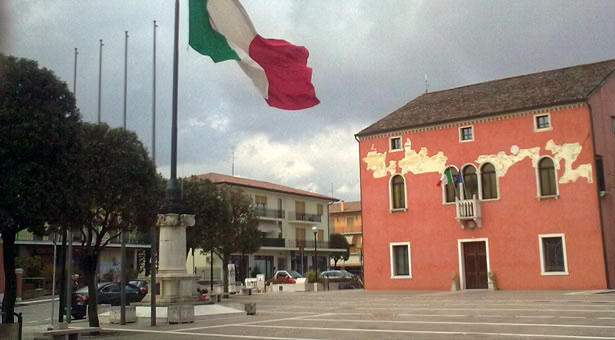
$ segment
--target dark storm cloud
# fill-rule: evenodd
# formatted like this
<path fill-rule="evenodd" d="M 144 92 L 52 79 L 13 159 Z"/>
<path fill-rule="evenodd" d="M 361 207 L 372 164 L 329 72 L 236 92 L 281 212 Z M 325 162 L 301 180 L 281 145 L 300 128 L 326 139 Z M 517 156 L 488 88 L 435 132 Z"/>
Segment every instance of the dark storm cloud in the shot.
<path fill-rule="evenodd" d="M 425 91 L 424 74 L 428 75 L 430 90 L 437 90 L 505 77 L 613 58 L 615 54 L 614 1 L 462 1 L 313 1 L 245 0 L 244 4 L 261 36 L 285 39 L 310 49 L 309 66 L 313 67 L 313 81 L 322 104 L 308 110 L 291 112 L 270 108 L 234 62 L 214 63 L 186 47 L 186 28 L 180 34 L 180 98 L 179 173 L 230 172 L 231 148 L 236 147 L 236 170 L 244 176 L 330 193 L 331 185 L 341 198 L 358 199 L 358 156 L 354 134 Z M 158 20 L 158 100 L 157 158 L 162 170 L 168 168 L 171 100 L 173 1 L 125 1 L 32 0 L 9 2 L 7 9 L 11 20 L 11 46 L 1 51 L 38 60 L 41 65 L 51 68 L 72 87 L 73 47 L 79 47 L 78 102 L 85 120 L 96 120 L 98 73 L 98 39 L 104 39 L 103 62 L 103 120 L 117 127 L 122 121 L 124 30 L 129 30 L 129 74 L 128 127 L 137 131 L 146 145 L 151 145 L 152 20 Z M 184 9 L 182 27 L 186 27 Z"/>

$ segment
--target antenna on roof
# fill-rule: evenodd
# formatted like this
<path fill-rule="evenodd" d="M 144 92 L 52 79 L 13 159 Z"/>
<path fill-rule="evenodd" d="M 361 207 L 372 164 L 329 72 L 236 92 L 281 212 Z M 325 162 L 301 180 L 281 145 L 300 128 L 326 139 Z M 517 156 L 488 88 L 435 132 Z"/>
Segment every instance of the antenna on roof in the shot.
<path fill-rule="evenodd" d="M 234 176 L 234 155 L 235 145 L 233 145 L 232 148 L 232 176 Z"/>
<path fill-rule="evenodd" d="M 428 93 L 428 77 L 426 73 L 425 74 L 425 93 Z"/>
<path fill-rule="evenodd" d="M 334 194 L 333 183 L 331 183 L 331 197 L 334 197 Z"/>

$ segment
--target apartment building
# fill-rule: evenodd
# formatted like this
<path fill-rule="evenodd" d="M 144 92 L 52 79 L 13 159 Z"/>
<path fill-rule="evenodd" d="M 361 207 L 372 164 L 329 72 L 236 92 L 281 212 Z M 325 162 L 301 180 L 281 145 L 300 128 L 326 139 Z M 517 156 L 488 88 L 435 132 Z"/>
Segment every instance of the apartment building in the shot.
<path fill-rule="evenodd" d="M 351 201 L 347 202 L 341 201 L 336 203 L 331 204 L 329 208 L 329 225 L 332 233 L 343 235 L 350 246 L 350 255 L 347 261 L 338 261 L 336 266 L 340 269 L 344 269 L 350 272 L 358 275 L 362 275 L 362 232 L 361 205 L 361 201 Z M 333 260 L 330 265 L 334 265 Z"/>
<path fill-rule="evenodd" d="M 284 269 L 291 269 L 302 273 L 317 266 L 318 270 L 322 271 L 329 267 L 329 255 L 333 252 L 343 252 L 343 249 L 330 249 L 329 242 L 328 206 L 330 202 L 337 201 L 335 198 L 307 191 L 262 181 L 214 173 L 208 173 L 196 176 L 201 179 L 207 179 L 216 184 L 230 186 L 241 189 L 252 198 L 259 221 L 259 229 L 263 235 L 263 245 L 255 254 L 244 255 L 244 263 L 248 263 L 248 268 L 243 272 L 241 266 L 241 254 L 232 254 L 231 263 L 235 264 L 237 281 L 241 281 L 255 273 L 264 274 L 268 278 L 272 276 L 275 270 Z M 194 262 L 191 257 L 186 261 L 189 272 L 194 263 L 196 274 L 205 279 L 209 278 L 212 261 L 207 254 L 202 254 L 195 252 Z M 219 259 L 214 257 L 213 266 L 220 268 Z M 214 281 L 218 278 L 219 269 L 214 272 Z M 313 258 L 316 250 L 317 259 Z"/>

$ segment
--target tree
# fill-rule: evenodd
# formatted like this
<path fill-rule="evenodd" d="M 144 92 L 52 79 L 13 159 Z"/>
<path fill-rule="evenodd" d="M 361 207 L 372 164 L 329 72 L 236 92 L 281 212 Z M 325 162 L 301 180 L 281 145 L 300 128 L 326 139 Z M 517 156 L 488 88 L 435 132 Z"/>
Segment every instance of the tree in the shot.
<path fill-rule="evenodd" d="M 332 255 L 334 262 L 334 267 L 337 267 L 337 262 L 340 260 L 347 261 L 349 258 L 349 250 L 350 246 L 344 236 L 340 234 L 335 233 L 330 235 L 330 247 L 333 249 L 345 249 L 345 252 L 339 253 L 341 252 L 336 252 Z"/>
<path fill-rule="evenodd" d="M 15 259 L 16 255 L 15 240 L 18 232 L 27 229 L 38 234 L 42 233 L 45 222 L 52 222 L 57 219 L 65 207 L 67 188 L 72 185 L 71 178 L 67 175 L 73 166 L 74 157 L 79 151 L 78 139 L 80 120 L 80 114 L 75 105 L 75 99 L 65 83 L 59 80 L 52 71 L 38 66 L 36 62 L 31 60 L 0 55 L 0 179 L 0 232 L 4 241 L 4 260 L 6 291 L 2 302 L 3 322 L 12 324 L 16 294 Z"/>
<path fill-rule="evenodd" d="M 143 145 L 135 133 L 121 128 L 111 128 L 106 124 L 96 124 L 84 123 L 81 136 L 81 153 L 75 166 L 77 170 L 74 175 L 80 185 L 72 191 L 69 202 L 70 212 L 62 222 L 81 233 L 83 256 L 81 256 L 79 265 L 86 278 L 89 293 L 88 306 L 89 326 L 99 327 L 96 296 L 97 283 L 96 276 L 99 255 L 109 242 L 120 237 L 122 233 L 148 229 L 155 223 L 157 214 L 164 197 L 164 185 L 161 177 L 156 174 L 155 167 Z"/>
<path fill-rule="evenodd" d="M 222 259 L 223 269 L 224 293 L 228 295 L 228 266 L 231 254 L 236 253 L 253 253 L 259 249 L 262 243 L 262 235 L 258 229 L 258 223 L 250 197 L 240 190 L 231 188 L 227 186 L 219 186 L 212 183 L 208 180 L 202 180 L 193 176 L 188 180 L 184 181 L 184 203 L 190 211 L 196 215 L 196 223 L 188 232 L 187 236 L 188 248 L 199 248 L 204 253 L 212 250 Z"/>

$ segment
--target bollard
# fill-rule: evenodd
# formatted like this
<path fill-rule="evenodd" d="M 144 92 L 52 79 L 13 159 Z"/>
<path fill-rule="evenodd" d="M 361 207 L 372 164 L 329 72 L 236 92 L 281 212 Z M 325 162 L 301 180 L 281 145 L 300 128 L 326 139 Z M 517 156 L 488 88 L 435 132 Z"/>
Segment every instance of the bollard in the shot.
<path fill-rule="evenodd" d="M 250 303 L 246 303 L 244 307 L 245 310 L 247 315 L 255 315 L 256 313 L 256 304 L 252 302 L 248 302 Z"/>

